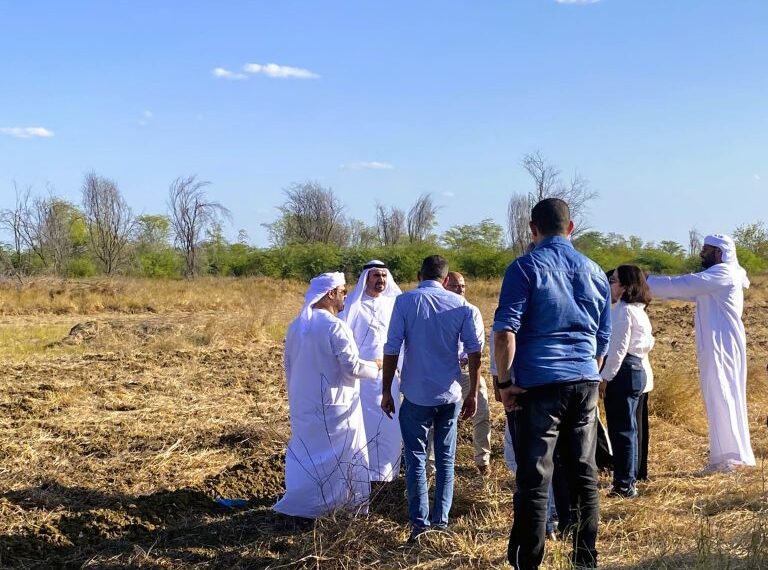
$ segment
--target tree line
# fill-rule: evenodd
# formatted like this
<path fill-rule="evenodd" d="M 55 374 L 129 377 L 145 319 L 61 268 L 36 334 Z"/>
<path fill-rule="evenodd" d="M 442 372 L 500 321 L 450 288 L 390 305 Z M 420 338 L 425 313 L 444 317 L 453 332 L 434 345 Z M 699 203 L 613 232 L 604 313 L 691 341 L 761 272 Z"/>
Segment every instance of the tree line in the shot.
<path fill-rule="evenodd" d="M 264 276 L 305 280 L 322 271 L 338 268 L 353 276 L 367 259 L 378 258 L 388 263 L 398 281 L 413 281 L 422 258 L 431 253 L 442 253 L 455 268 L 472 277 L 499 277 L 511 260 L 522 252 L 530 241 L 528 222 L 532 205 L 544 198 L 559 197 L 569 204 L 577 229 L 573 237 L 575 246 L 606 268 L 625 263 L 637 263 L 655 272 L 676 273 L 697 269 L 701 235 L 692 228 L 686 247 L 673 241 L 645 242 L 640 237 L 601 233 L 588 227 L 588 206 L 598 195 L 578 172 L 565 180 L 558 169 L 538 152 L 524 156 L 521 165 L 531 178 L 531 191 L 511 194 L 507 207 L 506 228 L 490 219 L 453 226 L 437 234 L 439 208 L 430 193 L 420 195 L 408 209 L 375 202 L 372 223 L 346 216 L 344 204 L 331 188 L 312 181 L 295 183 L 285 188 L 277 219 L 265 225 L 271 247 L 260 249 L 249 244 L 247 234 L 241 229 L 235 242 L 225 240 L 223 226 L 232 219 L 228 208 L 207 196 L 209 183 L 192 176 L 178 178 L 169 185 L 166 213 L 135 215 L 114 180 L 91 172 L 84 176 L 79 205 L 62 198 L 49 188 L 42 195 L 14 186 L 15 203 L 0 212 L 0 230 L 8 240 L 0 244 L 0 274 L 20 280 L 35 274 L 75 277 L 124 275 L 172 278 L 205 275 Z M 768 270 L 768 229 L 762 221 L 738 227 L 734 233 L 741 263 L 752 273 Z"/>

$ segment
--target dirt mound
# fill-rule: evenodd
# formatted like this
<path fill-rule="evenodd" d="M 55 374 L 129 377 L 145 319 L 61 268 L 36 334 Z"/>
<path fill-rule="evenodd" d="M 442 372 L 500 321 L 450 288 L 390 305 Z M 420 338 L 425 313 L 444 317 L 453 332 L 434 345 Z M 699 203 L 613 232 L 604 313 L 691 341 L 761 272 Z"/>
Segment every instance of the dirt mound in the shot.
<path fill-rule="evenodd" d="M 72 327 L 66 337 L 58 341 L 49 344 L 47 348 L 63 346 L 76 346 L 84 344 L 91 344 L 103 339 L 116 337 L 123 338 L 127 335 L 132 337 L 140 343 L 145 343 L 161 336 L 177 334 L 180 327 L 171 323 L 159 321 L 126 322 L 118 321 L 86 321 L 77 324 Z"/>
<path fill-rule="evenodd" d="M 223 472 L 207 480 L 204 485 L 214 496 L 254 499 L 258 501 L 277 499 L 284 491 L 283 479 L 284 477 L 285 457 L 284 453 L 279 453 L 266 458 L 258 458 L 234 465 Z"/>

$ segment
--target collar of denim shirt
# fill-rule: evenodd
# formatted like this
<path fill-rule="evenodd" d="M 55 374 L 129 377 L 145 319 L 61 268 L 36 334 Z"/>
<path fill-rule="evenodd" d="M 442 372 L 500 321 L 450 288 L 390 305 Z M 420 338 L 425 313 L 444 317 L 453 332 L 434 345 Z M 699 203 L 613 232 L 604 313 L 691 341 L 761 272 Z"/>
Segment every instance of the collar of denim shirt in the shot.
<path fill-rule="evenodd" d="M 547 245 L 551 243 L 561 243 L 566 244 L 572 247 L 574 247 L 569 237 L 559 235 L 555 235 L 544 238 L 537 244 L 536 249 L 543 246 Z"/>
<path fill-rule="evenodd" d="M 441 282 L 436 280 L 425 280 L 420 282 L 419 281 L 418 288 L 444 288 Z"/>

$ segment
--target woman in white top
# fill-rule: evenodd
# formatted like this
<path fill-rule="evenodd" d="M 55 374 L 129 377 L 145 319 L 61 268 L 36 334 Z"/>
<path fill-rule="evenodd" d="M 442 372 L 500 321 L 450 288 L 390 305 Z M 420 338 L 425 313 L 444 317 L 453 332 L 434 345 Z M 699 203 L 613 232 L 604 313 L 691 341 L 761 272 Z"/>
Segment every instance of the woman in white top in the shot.
<path fill-rule="evenodd" d="M 604 397 L 608 430 L 613 451 L 614 461 L 613 489 L 611 495 L 629 498 L 637 496 L 635 485 L 637 472 L 638 442 L 637 410 L 639 401 L 647 383 L 646 367 L 644 363 L 654 343 L 651 325 L 644 309 L 652 298 L 642 270 L 635 265 L 622 265 L 615 270 L 610 278 L 612 300 L 615 304 L 611 310 L 612 330 L 608 352 L 601 374 L 603 380 L 599 390 Z"/>

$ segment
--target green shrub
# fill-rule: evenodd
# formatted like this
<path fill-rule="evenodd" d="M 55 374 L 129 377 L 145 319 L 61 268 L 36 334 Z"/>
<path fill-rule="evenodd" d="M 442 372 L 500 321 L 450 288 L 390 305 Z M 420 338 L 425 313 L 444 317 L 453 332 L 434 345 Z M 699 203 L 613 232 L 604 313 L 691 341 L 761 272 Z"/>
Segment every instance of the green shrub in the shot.
<path fill-rule="evenodd" d="M 90 277 L 94 276 L 98 273 L 98 269 L 95 263 L 90 259 L 86 257 L 77 257 L 72 259 L 67 263 L 66 270 L 66 275 L 70 277 L 79 278 Z"/>
<path fill-rule="evenodd" d="M 175 251 L 169 248 L 143 253 L 138 256 L 138 259 L 141 275 L 147 277 L 170 278 L 181 277 L 184 265 L 182 257 Z"/>
<path fill-rule="evenodd" d="M 672 274 L 684 273 L 687 271 L 686 262 L 686 258 L 657 249 L 644 249 L 634 260 L 635 264 L 639 265 L 653 273 Z"/>
<path fill-rule="evenodd" d="M 486 246 L 473 246 L 460 251 L 456 254 L 457 260 L 457 269 L 467 277 L 488 279 L 503 276 L 508 265 L 510 264 L 514 257 L 508 250 L 501 250 Z"/>
<path fill-rule="evenodd" d="M 768 260 L 761 257 L 753 251 L 749 249 L 737 246 L 737 253 L 739 264 L 750 274 L 764 273 L 768 268 Z"/>

